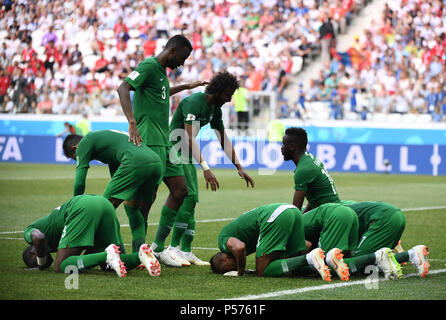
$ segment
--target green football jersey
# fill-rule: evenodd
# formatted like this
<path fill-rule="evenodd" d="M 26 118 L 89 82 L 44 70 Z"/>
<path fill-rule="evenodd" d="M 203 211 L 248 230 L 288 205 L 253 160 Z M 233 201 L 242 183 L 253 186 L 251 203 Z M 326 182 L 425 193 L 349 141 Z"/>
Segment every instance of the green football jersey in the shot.
<path fill-rule="evenodd" d="M 155 57 L 150 57 L 139 63 L 135 70 L 126 77 L 125 81 L 131 85 L 135 90 L 133 98 L 133 108 L 138 130 L 145 145 L 161 146 L 169 146 L 168 134 L 169 128 L 170 86 L 165 68 L 159 63 Z"/>
<path fill-rule="evenodd" d="M 101 130 L 90 132 L 81 139 L 76 150 L 76 173 L 74 185 L 74 196 L 79 195 L 84 193 L 85 189 L 85 182 L 90 160 L 97 160 L 109 165 L 111 176 L 115 171 L 121 163 L 124 156 L 131 154 L 145 153 L 145 157 L 149 154 L 153 154 L 153 161 L 159 161 L 159 159 L 145 146 L 138 147 L 129 142 L 127 133 L 113 130 Z"/>
<path fill-rule="evenodd" d="M 203 92 L 197 92 L 183 99 L 180 103 L 172 118 L 169 128 L 170 131 L 177 129 L 184 129 L 184 123 L 192 124 L 199 122 L 200 128 L 210 123 L 211 128 L 219 130 L 224 130 L 224 126 L 222 118 L 222 113 L 221 108 L 215 108 L 214 105 L 209 107 L 206 102 L 206 94 Z"/>
<path fill-rule="evenodd" d="M 377 220 L 390 217 L 394 213 L 401 210 L 395 206 L 388 203 L 382 202 L 366 201 L 364 202 L 356 202 L 348 204 L 343 202 L 343 205 L 349 207 L 355 211 L 358 216 L 359 222 L 359 234 L 361 235 L 367 230 L 369 226 L 371 221 Z"/>
<path fill-rule="evenodd" d="M 300 211 L 294 206 L 284 203 L 275 203 L 272 204 L 261 206 L 244 213 L 224 227 L 221 232 L 219 238 L 219 247 L 223 252 L 230 253 L 229 249 L 227 247 L 227 240 L 231 237 L 236 238 L 245 243 L 246 247 L 246 255 L 256 252 L 259 242 L 265 239 L 260 239 L 260 233 L 262 229 L 269 229 L 267 225 L 271 223 L 279 215 L 285 210 L 291 208 L 295 209 L 298 214 L 302 217 Z M 280 234 L 276 234 L 273 230 L 269 235 L 264 234 L 264 238 L 269 238 L 271 243 L 274 237 L 280 237 L 284 235 Z M 303 239 L 303 228 L 302 231 L 302 241 Z M 280 210 L 275 210 L 279 208 L 280 206 Z"/>
<path fill-rule="evenodd" d="M 316 208 L 322 204 L 327 203 L 340 202 L 340 199 L 338 195 L 332 178 L 324 167 L 323 163 L 314 157 L 311 153 L 306 152 L 300 159 L 294 172 L 294 190 L 301 190 L 306 192 L 306 197 L 312 208 Z"/>
<path fill-rule="evenodd" d="M 35 228 L 39 230 L 45 234 L 47 240 L 48 246 L 51 252 L 56 252 L 58 248 L 65 224 L 65 220 L 68 210 L 73 207 L 77 201 L 78 197 L 74 197 L 60 206 L 56 208 L 48 215 L 36 221 L 25 229 L 30 229 Z"/>

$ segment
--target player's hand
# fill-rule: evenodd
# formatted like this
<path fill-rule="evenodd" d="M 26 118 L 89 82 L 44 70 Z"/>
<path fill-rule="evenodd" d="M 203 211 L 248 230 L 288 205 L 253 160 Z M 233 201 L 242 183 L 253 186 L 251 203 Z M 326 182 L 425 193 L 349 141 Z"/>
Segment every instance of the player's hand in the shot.
<path fill-rule="evenodd" d="M 218 181 L 215 176 L 211 171 L 212 170 L 204 170 L 203 173 L 206 183 L 206 189 L 208 189 L 210 184 L 212 191 L 216 191 L 219 187 L 219 185 Z"/>
<path fill-rule="evenodd" d="M 39 271 L 40 270 L 44 270 L 50 267 L 53 261 L 53 259 L 51 255 L 51 254 L 48 253 L 46 257 L 46 263 L 43 265 L 37 267 Z"/>
<path fill-rule="evenodd" d="M 246 181 L 247 188 L 248 186 L 249 188 L 249 183 L 254 189 L 254 182 L 252 178 L 245 172 L 243 170 L 239 170 L 238 173 L 240 177 Z"/>
<path fill-rule="evenodd" d="M 190 89 L 188 90 L 193 89 L 199 86 L 203 86 L 209 84 L 209 82 L 207 81 L 196 81 L 188 84 L 189 88 Z"/>
<path fill-rule="evenodd" d="M 128 141 L 133 143 L 135 145 L 141 146 L 142 139 L 136 125 L 136 123 L 131 122 L 129 125 L 129 131 L 128 129 L 129 135 L 129 139 Z"/>

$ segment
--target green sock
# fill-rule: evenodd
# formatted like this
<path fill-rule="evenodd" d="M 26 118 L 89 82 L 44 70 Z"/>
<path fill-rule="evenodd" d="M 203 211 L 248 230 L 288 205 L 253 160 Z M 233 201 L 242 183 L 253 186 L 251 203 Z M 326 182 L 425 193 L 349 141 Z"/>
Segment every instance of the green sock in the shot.
<path fill-rule="evenodd" d="M 376 260 L 376 256 L 375 253 L 370 253 L 372 254 L 367 254 L 351 258 L 347 258 L 343 259 L 346 264 L 348 265 L 350 274 L 354 274 L 363 273 L 365 269 L 368 265 L 375 265 Z"/>
<path fill-rule="evenodd" d="M 124 264 L 125 265 L 127 270 L 130 270 L 135 268 L 141 264 L 138 252 L 134 252 L 130 254 L 121 254 L 120 256 L 121 260 Z"/>
<path fill-rule="evenodd" d="M 138 207 L 132 207 L 124 204 L 124 208 L 128 218 L 131 232 L 132 236 L 132 252 L 138 252 L 140 246 L 145 243 L 146 227 L 147 224 Z"/>
<path fill-rule="evenodd" d="M 308 265 L 305 255 L 286 259 L 279 259 L 272 262 L 268 265 L 264 272 L 264 277 L 279 277 L 284 275 L 299 274 L 300 270 Z"/>
<path fill-rule="evenodd" d="M 75 256 L 71 256 L 62 261 L 60 267 L 60 271 L 64 274 L 66 267 L 71 266 L 77 267 L 80 273 L 84 271 L 92 268 L 102 263 L 106 262 L 107 254 L 106 252 L 95 253 L 91 254 Z"/>
<path fill-rule="evenodd" d="M 396 260 L 397 260 L 398 263 L 408 262 L 409 260 L 409 252 L 407 251 L 403 251 L 405 252 L 398 253 L 394 255 Z"/>
<path fill-rule="evenodd" d="M 188 226 L 183 235 L 181 241 L 181 250 L 185 252 L 191 252 L 191 248 L 193 239 L 194 239 L 195 225 L 195 220 L 193 216 L 192 216 L 189 222 Z"/>
<path fill-rule="evenodd" d="M 154 252 L 160 252 L 164 250 L 164 244 L 165 240 L 169 234 L 175 220 L 176 215 L 177 211 L 167 207 L 163 206 L 160 217 L 159 224 L 155 237 L 154 241 L 155 245 Z"/>
<path fill-rule="evenodd" d="M 174 247 L 178 246 L 185 231 L 188 226 L 188 223 L 193 213 L 193 209 L 195 202 L 193 199 L 186 197 L 183 202 L 177 213 L 173 227 L 172 233 L 171 246 Z"/>

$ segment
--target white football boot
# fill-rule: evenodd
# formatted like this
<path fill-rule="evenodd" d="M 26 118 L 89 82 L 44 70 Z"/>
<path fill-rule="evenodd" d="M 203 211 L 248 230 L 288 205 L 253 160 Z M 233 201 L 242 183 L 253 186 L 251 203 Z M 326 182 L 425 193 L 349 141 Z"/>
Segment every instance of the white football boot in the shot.
<path fill-rule="evenodd" d="M 182 257 L 179 252 L 180 250 L 177 248 L 169 246 L 169 247 L 161 252 L 158 257 L 159 262 L 163 264 L 168 266 L 175 267 L 189 266 L 191 265 L 189 261 Z"/>
<path fill-rule="evenodd" d="M 141 263 L 147 270 L 151 276 L 160 276 L 161 270 L 160 264 L 153 253 L 153 251 L 151 247 L 147 244 L 142 244 L 139 249 L 139 258 Z"/>
<path fill-rule="evenodd" d="M 209 266 L 210 264 L 211 263 L 202 260 L 197 257 L 191 252 L 189 252 L 181 251 L 182 256 L 188 261 L 192 264 L 200 266 Z"/>
<path fill-rule="evenodd" d="M 417 269 L 419 275 L 424 278 L 428 274 L 430 266 L 430 265 L 427 259 L 427 255 L 429 254 L 429 250 L 427 246 L 423 245 L 418 245 L 408 250 L 409 256 L 409 260 Z"/>
<path fill-rule="evenodd" d="M 118 246 L 114 244 L 110 244 L 105 250 L 107 254 L 106 262 L 117 274 L 119 278 L 125 277 L 127 273 L 126 268 L 124 264 L 121 260 L 120 257 L 120 253 L 119 246 Z"/>
<path fill-rule="evenodd" d="M 385 276 L 385 279 L 398 279 L 402 278 L 402 270 L 400 265 L 395 259 L 393 251 L 389 248 L 381 248 L 375 252 L 376 260 L 376 264 L 383 272 Z"/>
<path fill-rule="evenodd" d="M 343 260 L 343 254 L 341 250 L 337 248 L 333 248 L 327 253 L 326 257 L 326 261 L 328 265 L 334 269 L 339 277 L 342 281 L 348 281 L 349 279 L 349 269 L 347 265 Z"/>
<path fill-rule="evenodd" d="M 324 252 L 321 248 L 317 248 L 306 254 L 306 259 L 309 265 L 314 267 L 319 274 L 321 275 L 322 279 L 328 282 L 332 281 L 331 280 L 331 276 L 330 271 L 324 260 L 325 257 Z"/>

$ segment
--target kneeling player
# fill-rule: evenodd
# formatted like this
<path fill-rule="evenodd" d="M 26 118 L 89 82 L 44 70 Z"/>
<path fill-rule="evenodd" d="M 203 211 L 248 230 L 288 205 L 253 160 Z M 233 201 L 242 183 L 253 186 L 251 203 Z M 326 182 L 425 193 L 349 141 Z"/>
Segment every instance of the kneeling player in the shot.
<path fill-rule="evenodd" d="M 406 219 L 404 213 L 397 207 L 388 203 L 371 201 L 357 202 L 350 200 L 346 200 L 341 202 L 346 206 L 354 210 L 358 217 L 359 221 L 359 231 L 358 238 L 360 240 L 357 246 L 353 251 L 353 257 L 363 256 L 374 252 L 382 248 L 388 248 L 388 252 L 391 248 L 395 248 L 398 244 L 402 236 L 406 223 Z M 427 259 L 430 250 L 424 245 L 417 245 L 407 251 L 399 252 L 393 255 L 398 263 L 404 263 L 410 261 L 417 270 L 420 277 L 425 277 L 428 273 L 430 265 Z M 356 269 L 356 266 L 351 266 Z"/>
<path fill-rule="evenodd" d="M 343 261 L 343 256 L 350 256 L 350 252 L 357 246 L 358 226 L 358 220 L 357 216 L 353 210 L 337 203 L 327 203 L 309 211 L 303 215 L 303 219 L 305 235 L 305 239 L 311 243 L 315 247 L 319 247 L 327 253 L 327 263 L 334 268 L 341 280 L 345 281 L 349 280 L 349 271 L 347 266 Z"/>
<path fill-rule="evenodd" d="M 256 208 L 243 214 L 223 228 L 218 239 L 219 251 L 210 261 L 212 270 L 217 273 L 242 276 L 245 272 L 246 256 L 255 252 L 256 257 L 256 272 L 257 276 L 275 277 L 299 274 L 300 270 L 305 269 L 311 266 L 327 281 L 331 281 L 330 271 L 324 261 L 324 252 L 318 247 L 307 254 L 302 255 L 306 248 L 301 211 L 293 205 L 280 203 L 276 203 Z"/>
<path fill-rule="evenodd" d="M 106 263 L 121 277 L 126 276 L 127 268 L 131 269 L 143 264 L 152 276 L 160 276 L 160 266 L 148 244 L 142 244 L 137 252 L 130 254 L 120 254 L 120 247 L 123 248 L 119 225 L 113 205 L 104 197 L 93 195 L 81 195 L 73 198 L 54 210 L 49 215 L 38 220 L 26 228 L 24 232 L 25 241 L 31 245 L 23 251 L 23 260 L 28 267 L 37 267 L 42 270 L 48 268 L 53 260 L 49 252 L 56 252 L 55 263 L 54 267 L 56 272 L 64 272 L 67 267 L 74 266 L 81 272 Z M 86 249 L 85 255 L 80 254 Z"/>
<path fill-rule="evenodd" d="M 145 146 L 136 146 L 129 142 L 129 138 L 126 133 L 112 130 L 100 130 L 88 133 L 86 136 L 70 135 L 65 138 L 63 146 L 65 156 L 76 161 L 76 175 L 74 185 L 74 196 L 80 195 L 84 193 L 87 173 L 90 161 L 98 160 L 108 165 L 111 177 L 103 196 L 111 201 L 116 209 L 125 200 L 124 208 L 129 220 L 130 229 L 132 234 L 132 242 L 133 252 L 137 252 L 139 248 L 145 241 L 147 222 L 147 212 L 143 215 L 141 209 L 145 207 L 145 202 L 152 202 L 158 184 L 161 178 L 161 160 L 152 150 Z"/>

